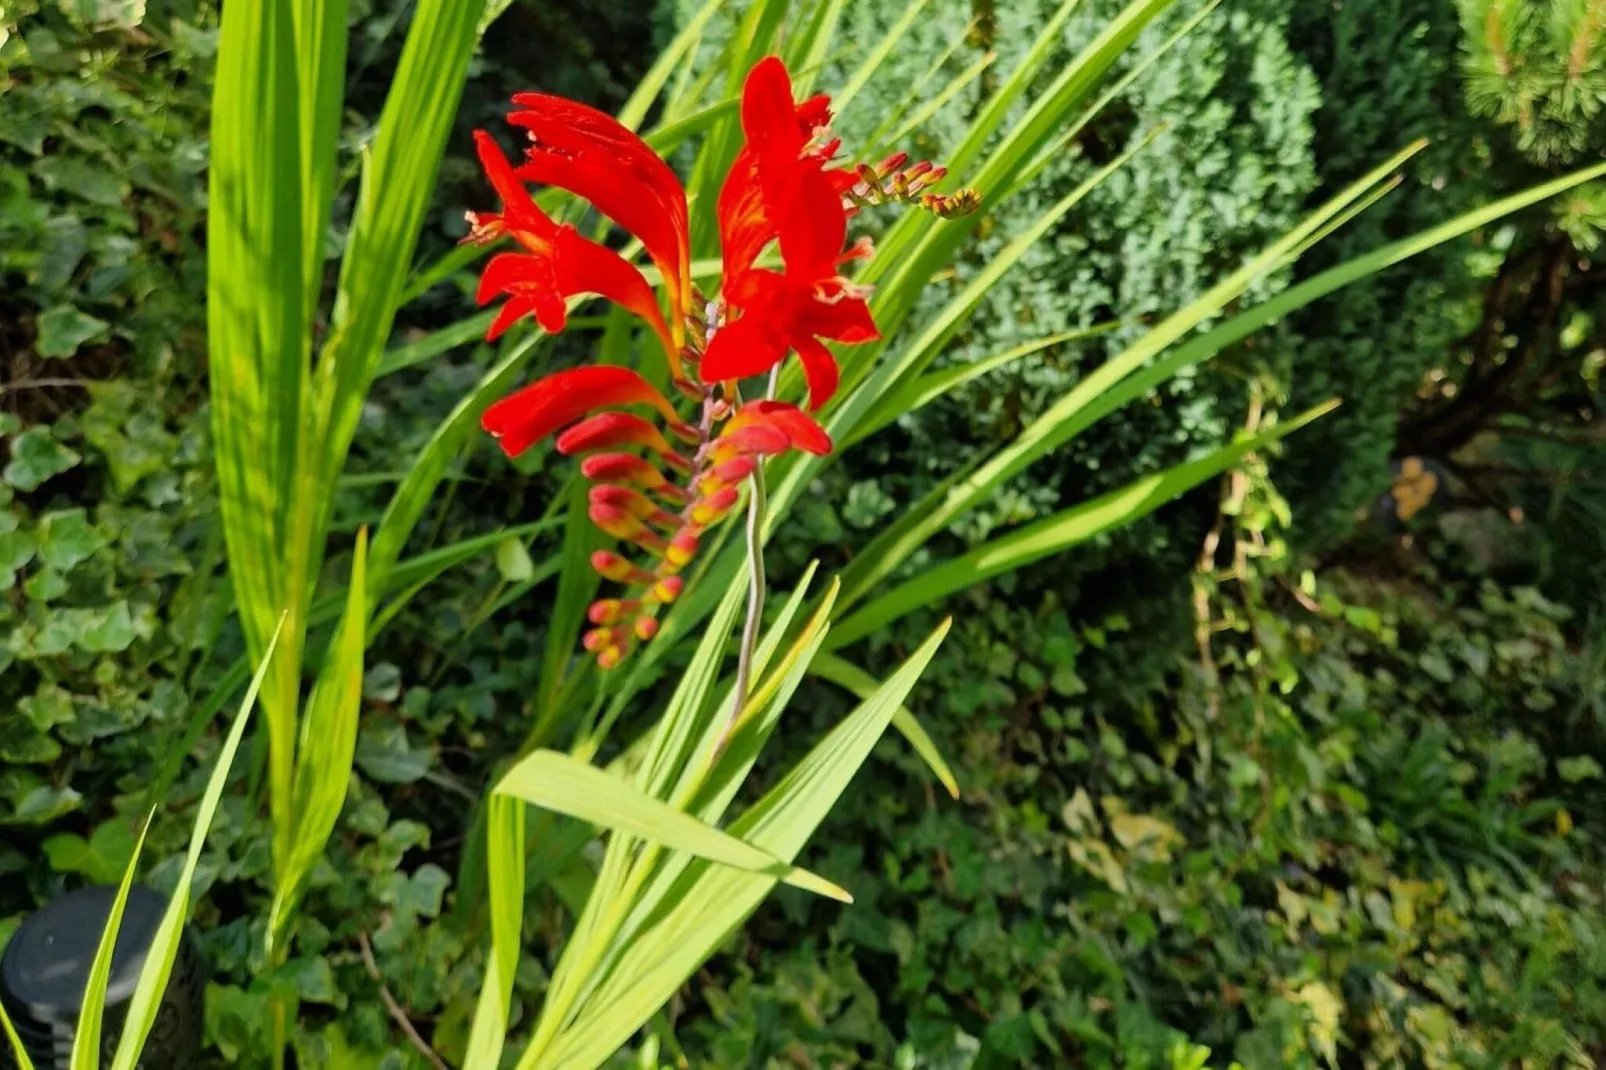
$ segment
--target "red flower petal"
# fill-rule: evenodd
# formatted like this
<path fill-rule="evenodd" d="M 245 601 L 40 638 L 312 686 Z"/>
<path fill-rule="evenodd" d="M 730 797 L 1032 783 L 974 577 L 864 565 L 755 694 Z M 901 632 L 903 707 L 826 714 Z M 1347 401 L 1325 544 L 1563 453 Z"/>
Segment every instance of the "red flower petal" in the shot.
<path fill-rule="evenodd" d="M 583 237 L 570 227 L 563 227 L 558 234 L 556 243 L 558 275 L 566 296 L 581 293 L 593 293 L 607 298 L 646 320 L 661 340 L 676 375 L 681 374 L 678 347 L 672 340 L 652 289 L 638 269 L 613 250 Z"/>
<path fill-rule="evenodd" d="M 765 422 L 749 422 L 739 425 L 733 420 L 711 448 L 710 455 L 718 463 L 744 455 L 774 456 L 785 452 L 792 445 L 790 437 L 784 429 Z"/>
<path fill-rule="evenodd" d="M 839 369 L 834 357 L 826 347 L 814 338 L 806 335 L 799 335 L 791 339 L 803 366 L 808 386 L 809 408 L 817 411 L 836 391 L 839 381 Z"/>
<path fill-rule="evenodd" d="M 537 301 L 532 297 L 514 297 L 502 306 L 487 331 L 486 337 L 487 341 L 494 341 L 518 320 L 537 311 Z"/>
<path fill-rule="evenodd" d="M 745 378 L 766 372 L 785 356 L 786 346 L 777 332 L 767 328 L 761 316 L 751 313 L 720 329 L 710 342 L 700 365 L 700 374 L 705 382 Z"/>
<path fill-rule="evenodd" d="M 608 412 L 595 415 L 575 425 L 562 433 L 555 442 L 559 453 L 567 456 L 599 449 L 612 449 L 624 446 L 644 446 L 657 452 L 669 463 L 681 468 L 688 468 L 690 463 L 674 451 L 667 440 L 657 428 L 640 417 L 633 414 L 621 412 Z"/>
<path fill-rule="evenodd" d="M 522 109 L 509 113 L 509 122 L 529 130 L 533 143 L 519 177 L 563 188 L 589 200 L 599 211 L 642 240 L 650 256 L 662 271 L 676 311 L 683 309 L 689 280 L 689 230 L 685 193 L 673 171 L 640 137 L 603 112 L 564 98 L 536 93 L 520 93 L 512 101 Z"/>
<path fill-rule="evenodd" d="M 847 214 L 839 193 L 820 169 L 804 165 L 795 168 L 781 189 L 774 194 L 782 203 L 772 205 L 773 215 L 779 222 L 779 241 L 788 274 L 811 280 L 828 278 L 836 275 L 836 263 L 846 238 Z"/>
<path fill-rule="evenodd" d="M 666 478 L 661 471 L 649 462 L 632 454 L 620 453 L 601 453 L 585 458 L 580 465 L 582 475 L 586 478 L 597 482 L 623 483 L 650 488 L 659 488 L 666 484 Z"/>
<path fill-rule="evenodd" d="M 677 418 L 673 408 L 664 396 L 632 370 L 614 366 L 585 366 L 554 373 L 493 404 L 482 417 L 482 427 L 497 438 L 508 456 L 515 456 L 560 428 L 581 418 L 601 407 L 643 403 L 651 405 L 671 420 Z"/>
<path fill-rule="evenodd" d="M 773 54 L 762 59 L 751 68 L 744 83 L 741 105 L 741 123 L 748 143 L 762 156 L 772 155 L 795 158 L 807 139 L 807 134 L 799 128 L 798 108 L 793 103 L 791 80 L 783 62 Z"/>
<path fill-rule="evenodd" d="M 786 434 L 792 447 L 817 455 L 826 455 L 832 450 L 832 441 L 828 434 L 814 419 L 794 405 L 786 402 L 762 400 L 749 403 L 740 409 L 732 421 L 750 419 L 780 430 Z"/>
<path fill-rule="evenodd" d="M 875 340 L 880 334 L 866 301 L 862 298 L 848 296 L 838 293 L 832 300 L 813 299 L 799 310 L 793 327 L 800 332 L 850 344 L 857 344 Z"/>
<path fill-rule="evenodd" d="M 539 252 L 497 254 L 488 262 L 478 287 L 477 302 L 484 305 L 502 293 L 521 300 L 517 314 L 504 308 L 487 336 L 491 341 L 520 316 L 534 310 L 543 328 L 554 335 L 566 326 L 566 298 L 591 293 L 611 300 L 646 320 L 658 336 L 679 375 L 678 349 L 672 340 L 652 290 L 639 270 L 612 250 L 579 235 L 571 226 L 558 227 L 550 239 L 538 241 Z M 512 231 L 515 237 L 523 238 L 524 232 Z"/>
<path fill-rule="evenodd" d="M 487 131 L 476 129 L 473 134 L 479 159 L 488 179 L 505 207 L 515 207 L 530 201 L 530 197 L 523 183 L 518 179 L 512 166 L 499 146 Z"/>
<path fill-rule="evenodd" d="M 767 213 L 760 185 L 756 158 L 751 149 L 744 147 L 738 154 L 721 188 L 717 206 L 724 274 L 723 291 L 728 302 L 743 308 L 746 303 L 740 294 L 741 284 L 765 246 L 777 235 Z"/>

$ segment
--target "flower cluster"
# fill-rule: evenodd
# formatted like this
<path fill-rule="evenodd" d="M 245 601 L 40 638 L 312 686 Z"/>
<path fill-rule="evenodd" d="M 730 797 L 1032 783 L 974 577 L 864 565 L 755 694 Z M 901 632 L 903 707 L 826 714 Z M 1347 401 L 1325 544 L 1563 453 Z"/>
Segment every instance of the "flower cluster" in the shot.
<path fill-rule="evenodd" d="M 681 572 L 696 555 L 703 533 L 737 507 L 741 486 L 763 460 L 795 449 L 824 455 L 831 439 L 809 413 L 789 402 L 741 399 L 738 381 L 768 372 L 794 351 L 802 363 L 811 411 L 820 408 L 838 388 L 838 365 L 824 342 L 863 343 L 879 337 L 863 291 L 842 274 L 842 264 L 871 255 L 867 239 L 847 246 L 847 220 L 866 204 L 917 203 L 945 215 L 975 204 L 974 194 L 938 195 L 929 190 L 943 172 L 924 163 L 903 171 L 901 154 L 876 167 L 835 166 L 839 142 L 831 136 L 828 97 L 794 102 L 790 78 L 780 59 L 769 57 L 755 65 L 745 82 L 740 115 L 745 142 L 724 181 L 716 205 L 723 271 L 718 297 L 706 302 L 692 284 L 688 206 L 685 191 L 668 165 L 636 135 L 599 110 L 537 92 L 516 95 L 509 122 L 527 132 L 530 145 L 516 167 L 484 130 L 475 133 L 480 160 L 503 206 L 499 213 L 470 213 L 471 241 L 510 239 L 519 249 L 492 256 L 479 283 L 479 303 L 506 297 L 487 334 L 493 339 L 526 315 L 554 334 L 564 328 L 569 298 L 598 294 L 645 320 L 663 347 L 675 389 L 697 407 L 685 418 L 666 395 L 633 370 L 616 366 L 582 366 L 550 375 L 489 407 L 482 423 L 511 457 L 554 433 L 559 454 L 581 456 L 592 522 L 609 535 L 642 551 L 641 563 L 601 550 L 591 560 L 600 575 L 627 587 L 627 596 L 593 602 L 585 645 L 604 669 L 618 663 L 631 646 L 656 634 L 659 610 L 683 590 Z M 642 272 L 615 251 L 548 217 L 531 199 L 526 183 L 555 186 L 574 193 L 639 240 L 663 280 L 665 310 Z M 778 244 L 779 267 L 760 266 L 761 255 Z M 656 412 L 662 425 L 628 409 Z"/>

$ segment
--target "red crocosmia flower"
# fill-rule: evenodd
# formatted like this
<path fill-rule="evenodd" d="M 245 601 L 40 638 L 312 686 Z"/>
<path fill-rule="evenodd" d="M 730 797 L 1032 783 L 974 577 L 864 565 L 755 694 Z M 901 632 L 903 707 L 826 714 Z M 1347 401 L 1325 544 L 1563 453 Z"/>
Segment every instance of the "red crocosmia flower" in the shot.
<path fill-rule="evenodd" d="M 601 408 L 637 404 L 650 404 L 671 421 L 679 423 L 675 411 L 663 394 L 632 370 L 613 366 L 584 366 L 554 373 L 491 405 L 482 418 L 482 426 L 498 439 L 505 452 L 513 456 L 563 427 Z"/>
<path fill-rule="evenodd" d="M 848 214 L 841 197 L 858 179 L 854 172 L 826 168 L 837 142 L 822 139 L 817 125 L 830 117 L 827 108 L 814 100 L 793 106 L 789 77 L 779 59 L 761 60 L 748 77 L 742 101 L 742 123 L 748 141 L 722 188 L 718 207 L 726 273 L 721 295 L 739 316 L 711 338 L 700 369 L 705 380 L 735 380 L 764 373 L 795 349 L 805 368 L 811 408 L 819 408 L 835 392 L 839 375 L 835 360 L 819 338 L 855 345 L 880 337 L 862 292 L 841 275 L 840 264 L 868 254 L 862 245 L 843 253 Z M 753 266 L 758 256 L 772 239 L 778 239 L 785 270 L 778 272 Z"/>
<path fill-rule="evenodd" d="M 719 297 L 709 302 L 691 286 L 687 195 L 667 164 L 635 134 L 602 112 L 561 98 L 533 93 L 518 94 L 508 120 L 530 136 L 523 161 L 515 167 L 483 130 L 475 133 L 482 165 L 503 206 L 499 213 L 470 214 L 473 241 L 511 238 L 519 248 L 492 257 L 480 280 L 479 301 L 507 297 L 488 334 L 493 338 L 526 314 L 554 334 L 566 325 L 568 299 L 582 295 L 604 296 L 642 318 L 665 346 L 675 387 L 700 407 L 695 417 L 683 420 L 666 396 L 636 372 L 617 366 L 579 367 L 550 375 L 488 408 L 482 422 L 510 456 L 555 433 L 558 453 L 583 456 L 580 472 L 590 483 L 586 513 L 599 529 L 636 549 L 637 561 L 610 550 L 593 553 L 591 565 L 603 578 L 629 588 L 628 597 L 600 599 L 591 606 L 583 645 L 605 669 L 660 630 L 657 614 L 684 591 L 681 571 L 696 557 L 705 531 L 729 515 L 764 459 L 795 450 L 823 456 L 833 448 L 827 432 L 796 404 L 776 400 L 742 401 L 737 381 L 772 369 L 795 350 L 805 370 L 810 406 L 817 409 L 838 389 L 838 365 L 822 340 L 857 344 L 880 337 L 863 293 L 842 274 L 842 264 L 870 254 L 867 242 L 845 248 L 848 219 L 866 205 L 894 202 L 933 205 L 954 214 L 977 199 L 926 192 L 943 173 L 924 164 L 901 172 L 903 156 L 851 169 L 832 165 L 840 144 L 829 135 L 830 100 L 822 95 L 794 104 L 790 77 L 778 58 L 757 63 L 744 85 L 740 120 L 745 138 L 715 205 L 724 260 Z M 525 183 L 555 186 L 573 193 L 640 241 L 663 279 L 667 316 L 643 273 L 610 249 L 551 219 L 533 202 Z M 781 270 L 758 264 L 772 244 L 779 247 Z M 661 418 L 656 424 L 639 411 L 643 406 Z"/>
<path fill-rule="evenodd" d="M 608 114 L 564 98 L 536 93 L 520 93 L 512 99 L 519 109 L 509 114 L 509 123 L 528 129 L 532 143 L 525 162 L 518 170 L 519 179 L 563 188 L 591 202 L 597 210 L 639 238 L 662 275 L 670 297 L 671 319 L 678 335 L 690 290 L 690 240 L 686 194 L 672 170 L 646 143 Z"/>
<path fill-rule="evenodd" d="M 560 332 L 566 324 L 566 298 L 580 294 L 596 294 L 610 299 L 645 319 L 658 335 L 672 358 L 678 351 L 653 292 L 640 271 L 614 251 L 581 236 L 572 226 L 557 224 L 536 206 L 495 141 L 482 130 L 474 134 L 482 165 L 503 202 L 503 213 L 472 216 L 474 238 L 482 241 L 506 232 L 525 252 L 500 254 L 491 259 L 480 281 L 477 299 L 482 306 L 502 293 L 510 298 L 492 323 L 487 338 L 493 340 L 522 316 L 532 314 L 550 334 Z"/>

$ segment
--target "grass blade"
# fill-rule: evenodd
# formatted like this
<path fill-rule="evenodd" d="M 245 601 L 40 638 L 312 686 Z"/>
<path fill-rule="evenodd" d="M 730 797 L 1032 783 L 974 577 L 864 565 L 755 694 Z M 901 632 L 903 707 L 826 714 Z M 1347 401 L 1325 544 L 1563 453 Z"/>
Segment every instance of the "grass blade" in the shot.
<path fill-rule="evenodd" d="M 286 933 L 306 878 L 326 845 L 347 795 L 358 730 L 365 646 L 367 529 L 358 535 L 344 615 L 302 717 L 294 781 L 293 836 L 288 854 L 277 873 L 274 898 L 268 921 L 267 943 L 270 959 Z"/>
<path fill-rule="evenodd" d="M 856 68 L 845 84 L 832 95 L 833 107 L 839 114 L 845 112 L 851 103 L 897 46 L 901 39 L 913 26 L 925 7 L 927 0 L 914 0 L 899 18 L 888 30 L 886 35 Z"/>
<path fill-rule="evenodd" d="M 36 1070 L 3 1004 L 0 1002 L 0 1028 L 3 1032 L 11 1050 L 14 1062 L 19 1070 Z"/>
<path fill-rule="evenodd" d="M 347 0 L 293 0 L 292 15 L 295 24 L 300 142 L 303 270 L 306 288 L 304 302 L 308 311 L 316 307 L 322 282 L 326 231 L 330 213 L 344 90 L 347 43 Z"/>
<path fill-rule="evenodd" d="M 951 796 L 957 800 L 960 796 L 960 791 L 956 777 L 923 727 L 910 711 L 901 704 L 893 714 L 891 725 L 901 733 Z M 822 652 L 815 657 L 809 667 L 810 672 L 849 691 L 862 700 L 870 698 L 879 685 L 875 678 L 857 666 L 836 655 Z"/>
<path fill-rule="evenodd" d="M 261 691 L 269 743 L 270 804 L 275 830 L 283 829 L 288 811 L 299 682 L 305 575 L 284 568 L 289 522 L 285 488 L 293 487 L 301 455 L 309 315 L 306 298 L 295 33 L 289 0 L 234 0 L 223 13 L 213 99 L 207 240 L 209 381 L 221 513 L 235 598 L 251 658 L 260 663 L 280 614 L 288 610 L 287 635 Z"/>
<path fill-rule="evenodd" d="M 875 406 L 864 426 L 853 431 L 844 444 L 844 449 L 865 440 L 903 416 L 915 412 L 931 402 L 976 379 L 1050 347 L 1106 333 L 1120 326 L 1115 320 L 1089 327 L 1060 333 L 1031 341 L 1001 353 L 967 364 L 950 367 L 911 380 L 896 388 Z"/>
<path fill-rule="evenodd" d="M 621 980 L 602 997 L 588 1003 L 535 1067 L 598 1066 L 660 1007 L 715 952 L 776 885 L 774 878 L 700 863 L 689 869 L 650 928 L 619 961 L 610 976 Z M 814 748 L 761 801 L 730 826 L 732 833 L 784 860 L 794 859 L 861 765 L 937 649 L 947 629 L 946 623 L 875 693 Z"/>
<path fill-rule="evenodd" d="M 838 886 L 806 870 L 788 864 L 770 854 L 642 792 L 601 769 L 560 752 L 541 750 L 526 756 L 501 779 L 495 790 L 551 811 L 743 871 L 771 876 L 791 886 L 850 903 L 853 897 Z"/>
<path fill-rule="evenodd" d="M 1102 407 L 1125 378 L 1241 295 L 1256 279 L 1285 263 L 1287 254 L 1351 203 L 1365 195 L 1426 143 L 1416 142 L 1350 186 L 1202 296 L 1165 319 L 1132 345 L 1086 376 L 1033 421 L 1008 446 L 959 479 L 935 489 L 873 541 L 843 573 L 846 605 L 858 601 L 873 583 L 904 561 L 910 552 L 1037 459 L 1063 445 L 1109 409 Z"/>
<path fill-rule="evenodd" d="M 321 428 L 318 456 L 324 488 L 332 485 L 343 466 L 362 404 L 374 377 L 401 300 L 406 275 L 397 267 L 411 262 L 422 222 L 435 190 L 435 180 L 477 40 L 477 28 L 485 0 L 419 0 L 370 151 L 365 156 L 357 202 L 340 274 L 329 341 L 319 358 L 315 401 Z M 331 494 L 323 493 L 315 532 L 325 530 Z"/>
<path fill-rule="evenodd" d="M 507 795 L 493 794 L 487 802 L 487 843 L 488 899 L 490 912 L 491 948 L 463 1063 L 465 1070 L 493 1070 L 500 1064 L 510 1012 L 514 979 L 520 952 L 525 893 L 525 802 Z"/>
<path fill-rule="evenodd" d="M 916 608 L 929 605 L 960 590 L 1054 554 L 1108 530 L 1129 524 L 1225 469 L 1250 452 L 1268 445 L 1338 406 L 1334 400 L 1250 438 L 1221 447 L 1209 455 L 1159 472 L 1011 532 L 927 571 L 862 607 L 834 628 L 828 645 L 835 650 L 882 628 Z"/>
<path fill-rule="evenodd" d="M 136 874 L 142 850 L 154 813 L 150 810 L 145 818 L 107 919 L 87 981 L 70 1058 L 70 1070 L 99 1070 L 101 1047 L 101 1033 L 106 995 L 115 947 L 129 892 Z"/>
<path fill-rule="evenodd" d="M 162 920 L 146 954 L 146 958 L 126 1012 L 124 1028 L 112 1060 L 111 1070 L 135 1070 L 142 1049 L 154 1024 L 179 947 L 196 869 L 216 811 L 280 633 L 276 631 L 271 639 L 268 652 L 251 681 L 211 773 L 193 824 L 184 865 Z"/>

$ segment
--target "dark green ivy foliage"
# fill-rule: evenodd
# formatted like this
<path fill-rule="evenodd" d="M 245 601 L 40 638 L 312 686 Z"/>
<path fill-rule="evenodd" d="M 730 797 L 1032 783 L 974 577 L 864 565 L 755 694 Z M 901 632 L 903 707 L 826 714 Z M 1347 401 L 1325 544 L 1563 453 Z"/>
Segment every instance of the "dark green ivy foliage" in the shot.
<path fill-rule="evenodd" d="M 823 832 L 810 864 L 853 887 L 859 903 L 845 912 L 783 893 L 671 1009 L 692 1065 L 1005 1066 L 1316 1067 L 1336 1048 L 1348 1066 L 1579 1065 L 1602 1044 L 1599 864 L 1603 643 L 1579 648 L 1564 611 L 1540 594 L 1416 568 L 1398 585 L 1338 576 L 1315 616 L 1274 591 L 1260 647 L 1224 642 L 1215 690 L 1191 658 L 1187 575 L 1216 503 L 1206 490 L 1111 539 L 951 601 L 963 618 L 914 702 L 958 772 L 966 796 L 948 802 L 896 739 Z M 66 888 L 117 877 L 152 789 L 174 776 L 148 846 L 151 884 L 168 882 L 217 741 L 207 701 L 239 650 L 213 518 L 204 393 L 202 218 L 207 107 L 217 5 L 181 0 L 23 1 L 25 28 L 0 47 L 0 644 L 0 942 L 35 905 Z M 1047 170 L 1038 188 L 985 221 L 952 286 L 1097 166 L 1164 125 L 1156 141 L 1080 207 L 993 295 L 944 360 L 966 362 L 1057 331 L 1117 320 L 1113 333 L 1050 350 L 911 417 L 846 458 L 775 548 L 777 572 L 860 542 L 966 450 L 995 446 L 1155 317 L 1185 303 L 1329 192 L 1420 133 L 1437 137 L 1398 190 L 1297 270 L 1302 275 L 1484 200 L 1484 166 L 1501 143 L 1463 107 L 1460 28 L 1450 4 L 1395 0 L 1325 5 L 1245 0 L 1217 10 Z M 246 754 L 201 862 L 196 921 L 211 969 L 207 1035 L 219 1064 L 261 1065 L 269 987 L 293 997 L 299 1065 L 422 1066 L 385 1011 L 378 980 L 449 1060 L 460 1053 L 480 976 L 481 935 L 453 904 L 453 874 L 491 758 L 518 745 L 545 624 L 538 596 L 498 611 L 506 575 L 489 559 L 468 564 L 413 603 L 372 652 L 351 800 L 309 894 L 285 971 L 265 977 L 259 955 L 269 850 Z M 1242 423 L 1252 378 L 1275 372 L 1295 406 L 1342 394 L 1347 408 L 1305 432 L 1271 472 L 1296 505 L 1295 537 L 1326 545 L 1348 534 L 1354 509 L 1387 488 L 1398 408 L 1469 323 L 1516 236 L 1448 250 L 1339 295 L 1096 427 L 944 538 L 938 554 L 1210 447 Z M 477 62 L 424 247 L 441 252 L 460 236 L 462 207 L 485 204 L 466 131 L 496 121 L 510 92 L 532 86 L 615 108 L 649 61 L 664 28 L 624 1 L 513 4 Z M 394 472 L 482 370 L 485 352 L 469 347 L 383 380 L 368 404 L 338 515 L 349 529 L 376 515 Z M 991 49 L 1006 72 L 1053 4 L 938 0 L 841 124 L 849 139 L 875 123 L 962 36 L 932 87 Z M 548 488 L 517 477 L 480 442 L 449 479 L 427 533 L 442 542 L 538 512 Z M 399 49 L 407 0 L 352 0 L 349 146 L 358 144 Z M 549 889 L 532 897 L 514 1014 L 538 1001 L 570 912 Z M 841 68 L 903 12 L 891 0 L 850 0 Z M 410 306 L 397 342 L 464 314 L 466 275 Z M 940 159 L 978 93 L 969 88 L 906 139 L 911 152 Z M 793 739 L 806 740 L 846 708 L 842 694 L 810 684 Z M 1062 42 L 1073 53 L 1120 5 L 1088 0 Z M 863 656 L 872 668 L 934 619 L 913 619 Z M 1148 31 L 1135 56 L 1158 46 L 1186 12 Z M 1546 234 L 1555 217 L 1536 212 L 1524 233 Z"/>
<path fill-rule="evenodd" d="M 1028 620 L 1004 597 L 974 598 L 917 701 L 964 782 L 961 803 L 934 792 L 905 747 L 889 741 L 878 756 L 907 773 L 859 781 L 810 854 L 819 872 L 853 879 L 855 905 L 835 911 L 783 893 L 746 928 L 681 1034 L 700 1066 L 745 1067 L 752 1051 L 776 1065 L 987 1068 L 1056 1066 L 1178 1068 L 1237 1061 L 1250 1070 L 1344 1066 L 1487 1070 L 1518 1065 L 1587 1067 L 1606 1038 L 1600 987 L 1606 969 L 1605 904 L 1591 875 L 1600 860 L 1603 740 L 1589 664 L 1569 650 L 1565 609 L 1536 593 L 1443 576 L 1424 566 L 1382 584 L 1333 572 L 1313 613 L 1272 592 L 1256 643 L 1218 642 L 1220 688 L 1208 687 L 1197 663 L 1177 665 L 1165 691 L 1132 704 L 1086 687 L 1075 668 L 1116 636 L 1049 606 Z"/>

